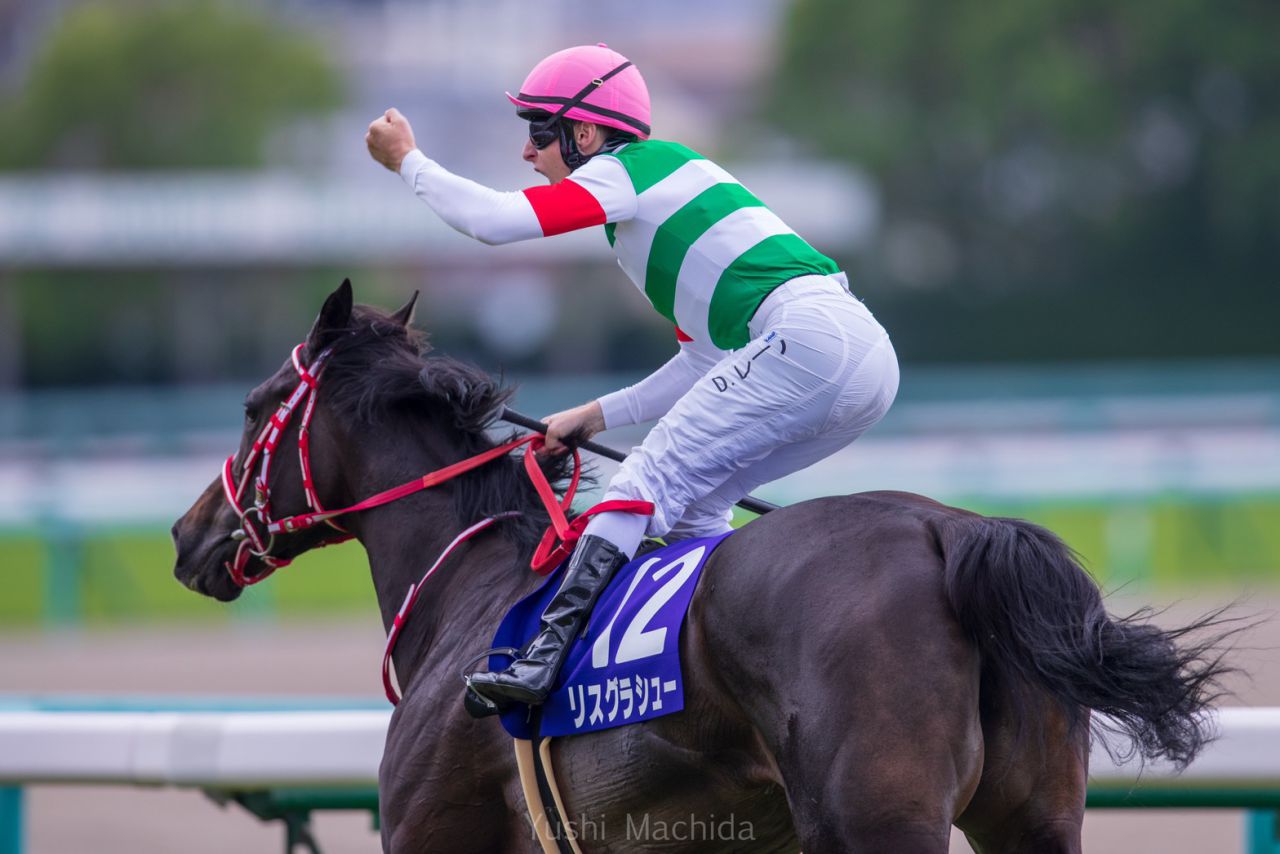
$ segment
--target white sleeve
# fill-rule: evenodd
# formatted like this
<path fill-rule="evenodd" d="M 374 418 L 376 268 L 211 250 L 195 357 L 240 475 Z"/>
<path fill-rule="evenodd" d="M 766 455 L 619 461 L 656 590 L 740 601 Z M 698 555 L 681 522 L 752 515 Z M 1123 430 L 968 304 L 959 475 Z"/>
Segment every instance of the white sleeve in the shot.
<path fill-rule="evenodd" d="M 706 372 L 712 363 L 703 365 L 699 355 L 683 344 L 679 352 L 660 368 L 636 384 L 605 395 L 598 399 L 607 429 L 652 420 L 666 414 L 671 408 Z"/>
<path fill-rule="evenodd" d="M 523 192 L 501 192 L 454 174 L 416 149 L 405 156 L 400 169 L 401 177 L 449 226 L 462 233 L 487 244 L 502 244 L 543 236 L 543 231 L 531 204 Z"/>

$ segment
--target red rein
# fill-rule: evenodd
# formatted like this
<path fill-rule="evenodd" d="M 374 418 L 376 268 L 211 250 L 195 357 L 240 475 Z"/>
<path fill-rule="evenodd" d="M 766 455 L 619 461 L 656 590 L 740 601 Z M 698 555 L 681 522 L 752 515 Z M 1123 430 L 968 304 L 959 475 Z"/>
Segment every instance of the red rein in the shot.
<path fill-rule="evenodd" d="M 351 539 L 351 535 L 334 521 L 335 517 L 380 506 L 447 481 L 528 444 L 523 465 L 552 521 L 534 553 L 530 567 L 541 576 L 547 574 L 568 557 L 591 516 L 601 512 L 616 511 L 653 515 L 651 502 L 614 500 L 596 504 L 569 522 L 566 517 L 580 480 L 580 454 L 575 448 L 573 472 L 563 499 L 558 499 L 536 460 L 535 452 L 543 447 L 544 437 L 537 434 L 527 435 L 376 494 L 344 509 L 326 510 L 321 506 L 311 475 L 309 429 L 316 402 L 316 392 L 330 349 L 319 354 L 308 369 L 301 359 L 302 343 L 292 350 L 292 362 L 301 380 L 291 395 L 279 407 L 254 442 L 242 468 L 238 485 L 233 477 L 234 454 L 223 464 L 222 481 L 225 496 L 240 520 L 242 526 L 230 535 L 240 543 L 233 560 L 224 563 L 234 583 L 241 587 L 256 584 L 292 561 L 270 555 L 277 534 L 297 533 L 324 522 L 339 533 L 321 545 L 329 545 Z M 299 430 L 298 450 L 305 499 L 310 512 L 273 520 L 270 511 L 270 463 L 297 408 L 304 405 Z M 388 699 L 395 705 L 399 700 L 390 677 L 391 653 L 425 582 L 458 546 L 499 520 L 519 515 L 516 511 L 488 517 L 462 531 L 446 548 L 418 582 L 411 585 L 389 632 L 383 660 L 383 680 Z M 253 506 L 242 506 L 252 466 L 260 459 Z M 252 556 L 260 559 L 268 568 L 257 576 L 247 577 L 244 572 Z"/>

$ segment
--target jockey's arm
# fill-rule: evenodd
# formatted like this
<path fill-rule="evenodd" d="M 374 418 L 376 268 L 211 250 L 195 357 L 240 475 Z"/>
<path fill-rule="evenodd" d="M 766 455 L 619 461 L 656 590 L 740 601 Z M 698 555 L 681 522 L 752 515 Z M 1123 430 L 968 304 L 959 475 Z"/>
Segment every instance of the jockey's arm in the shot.
<path fill-rule="evenodd" d="M 400 166 L 400 174 L 413 191 L 455 230 L 488 244 L 501 244 L 553 235 L 630 218 L 635 212 L 635 195 L 624 169 L 614 158 L 598 158 L 581 167 L 571 177 L 551 185 L 510 192 L 498 191 L 452 173 L 415 148 L 405 156 Z"/>
<path fill-rule="evenodd" d="M 598 400 L 603 414 L 605 429 L 653 420 L 666 414 L 685 393 L 715 365 L 716 358 L 692 342 L 681 341 L 679 353 L 640 382 L 603 396 Z"/>
<path fill-rule="evenodd" d="M 703 352 L 690 342 L 682 340 L 680 351 L 664 365 L 640 382 L 574 408 L 547 416 L 546 453 L 559 454 L 568 450 L 564 441 L 589 439 L 601 430 L 653 420 L 666 414 L 685 393 L 717 363 L 715 356 Z"/>

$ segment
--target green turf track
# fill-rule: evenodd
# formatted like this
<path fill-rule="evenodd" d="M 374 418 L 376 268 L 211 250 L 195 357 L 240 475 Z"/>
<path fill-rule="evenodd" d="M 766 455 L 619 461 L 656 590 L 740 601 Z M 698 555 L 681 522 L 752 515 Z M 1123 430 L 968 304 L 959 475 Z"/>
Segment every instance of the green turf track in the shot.
<path fill-rule="evenodd" d="M 0 534 L 0 629 L 30 627 L 58 619 L 90 625 L 121 624 L 153 620 L 214 621 L 279 616 L 312 616 L 371 613 L 375 603 L 364 551 L 354 542 L 307 554 L 228 607 L 191 593 L 172 579 L 173 550 L 165 530 L 89 530 L 57 539 L 32 530 Z M 1202 585 L 1246 588 L 1280 583 L 1280 496 L 1249 496 L 1210 499 L 1175 497 L 1128 502 L 1110 500 L 1000 503 L 988 500 L 956 503 L 979 512 L 1020 516 L 1048 526 L 1079 552 L 1088 568 L 1108 590 L 1135 583 L 1143 590 L 1184 590 Z M 71 593 L 59 592 L 51 568 L 60 558 L 78 581 Z"/>

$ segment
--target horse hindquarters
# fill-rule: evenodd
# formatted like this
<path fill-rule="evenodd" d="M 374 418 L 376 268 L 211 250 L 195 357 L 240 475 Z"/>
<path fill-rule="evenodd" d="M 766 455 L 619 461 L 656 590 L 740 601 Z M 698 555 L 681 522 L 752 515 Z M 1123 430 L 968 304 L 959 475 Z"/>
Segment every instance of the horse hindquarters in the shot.
<path fill-rule="evenodd" d="M 1052 697 L 1071 730 L 1087 725 L 1089 708 L 1110 716 L 1146 759 L 1166 758 L 1181 766 L 1191 761 L 1208 739 L 1203 717 L 1214 697 L 1217 679 L 1227 670 L 1216 647 L 1224 637 L 1178 645 L 1191 633 L 1220 623 L 1215 614 L 1180 629 L 1163 630 L 1145 621 L 1146 613 L 1113 619 L 1104 608 L 1100 591 L 1066 546 L 1051 531 L 1022 520 L 965 515 L 952 517 L 938 528 L 946 560 L 945 585 L 954 613 L 981 651 L 984 670 L 1018 711 L 1040 693 Z"/>
<path fill-rule="evenodd" d="M 1072 727 L 1053 697 L 1041 692 L 1018 705 L 989 678 L 983 678 L 981 707 L 984 744 L 984 762 L 979 787 L 956 823 L 978 854 L 1076 854 L 1080 851 L 1089 748 L 1087 727 Z"/>
<path fill-rule="evenodd" d="M 1173 643 L 1191 630 L 1213 624 L 1213 617 L 1181 630 L 1165 631 L 1141 621 L 1142 615 L 1117 619 L 1106 614 L 1099 589 L 1055 534 L 1023 520 L 987 518 L 968 514 L 948 517 L 936 529 L 945 554 L 945 585 L 954 612 L 982 653 L 982 703 L 986 758 L 982 782 L 960 824 L 979 852 L 1079 852 L 1086 789 L 1090 708 L 1111 716 L 1147 759 L 1163 756 L 1180 763 L 1190 761 L 1205 742 L 1200 717 L 1212 698 L 1211 687 L 1223 668 L 1212 649 L 1214 640 L 1180 649 Z"/>
<path fill-rule="evenodd" d="M 706 667 L 757 730 L 786 793 L 800 847 L 806 851 L 947 852 L 950 825 L 976 788 L 981 766 L 977 655 L 954 620 L 939 584 L 940 563 L 926 526 L 882 504 L 841 498 L 809 502 L 756 521 L 729 539 L 716 553 L 691 617 L 699 618 L 707 634 Z M 832 518 L 869 514 L 852 525 L 831 531 Z"/>

